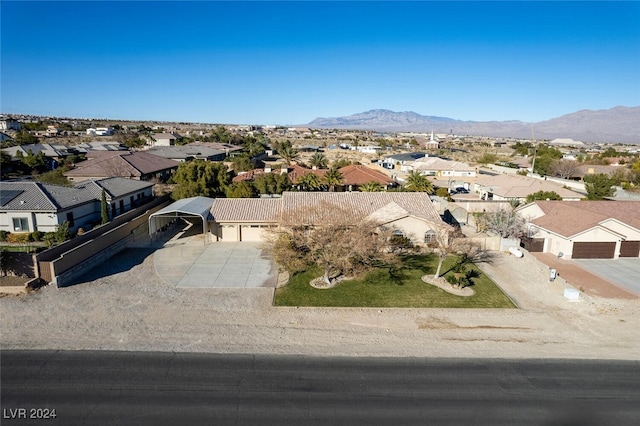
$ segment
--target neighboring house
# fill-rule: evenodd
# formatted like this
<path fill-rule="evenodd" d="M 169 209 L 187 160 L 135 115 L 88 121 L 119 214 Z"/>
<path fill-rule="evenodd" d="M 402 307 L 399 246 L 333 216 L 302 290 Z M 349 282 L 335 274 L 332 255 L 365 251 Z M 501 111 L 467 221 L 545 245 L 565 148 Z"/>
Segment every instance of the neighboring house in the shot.
<path fill-rule="evenodd" d="M 173 146 L 181 137 L 178 135 L 171 133 L 157 133 L 152 135 L 153 143 L 152 141 L 152 146 Z"/>
<path fill-rule="evenodd" d="M 427 176 L 446 177 L 476 177 L 476 169 L 465 163 L 461 162 L 446 160 L 436 157 L 424 157 L 414 161 L 408 162 L 399 168 L 404 172 L 409 172 L 416 170 L 422 174 Z"/>
<path fill-rule="evenodd" d="M 101 220 L 101 194 L 104 187 L 107 200 L 110 205 L 110 217 L 112 218 L 129 210 L 151 199 L 153 184 L 121 178 L 111 178 L 95 181 L 81 182 L 74 187 L 68 187 L 36 182 L 0 182 L 0 230 L 11 232 L 54 232 L 58 226 L 67 221 L 72 232 L 82 227 L 86 230 L 91 225 Z"/>
<path fill-rule="evenodd" d="M 14 130 L 19 131 L 21 128 L 21 124 L 17 120 L 8 118 L 10 119 L 6 119 L 0 120 L 0 130 Z"/>
<path fill-rule="evenodd" d="M 77 151 L 81 153 L 88 153 L 91 151 L 127 151 L 128 148 L 117 141 L 93 141 L 79 144 L 73 147 Z"/>
<path fill-rule="evenodd" d="M 630 258 L 640 258 L 640 201 L 585 201 L 577 203 L 570 203 L 559 201 L 539 201 L 517 208 L 516 211 L 527 220 L 528 233 L 527 238 L 522 238 L 523 246 L 530 251 L 550 253 L 565 258 L 601 258 L 616 259 L 621 257 Z"/>
<path fill-rule="evenodd" d="M 390 192 L 365 193 L 359 192 L 348 193 L 342 192 L 285 192 L 280 198 L 230 199 L 215 199 L 211 207 L 211 216 L 209 227 L 213 241 L 264 241 L 264 230 L 278 224 L 281 215 L 305 207 L 328 203 L 348 208 L 383 226 L 409 238 L 416 244 L 423 244 L 434 240 L 437 230 L 445 225 L 426 193 Z"/>
<path fill-rule="evenodd" d="M 54 145 L 46 143 L 34 144 L 15 146 L 1 149 L 2 151 L 10 155 L 14 161 L 16 160 L 19 152 L 24 156 L 28 155 L 29 151 L 36 155 L 42 152 L 46 158 L 57 160 L 60 160 L 72 153 L 65 145 L 59 144 Z"/>
<path fill-rule="evenodd" d="M 201 159 L 207 161 L 223 161 L 227 155 L 227 151 L 211 148 L 205 145 L 197 143 L 190 144 L 179 146 L 157 146 L 149 149 L 147 152 L 165 158 L 180 162 L 189 161 L 195 159 Z"/>
<path fill-rule="evenodd" d="M 620 172 L 621 168 L 619 166 L 607 165 L 580 165 L 574 174 L 571 178 L 583 180 L 587 176 L 595 174 L 605 174 L 610 176 L 617 172 Z"/>
<path fill-rule="evenodd" d="M 428 156 L 428 154 L 421 152 L 412 152 L 408 153 L 396 154 L 385 157 L 382 163 L 382 167 L 388 169 L 392 169 L 396 166 L 401 166 L 405 164 L 416 160 Z"/>
<path fill-rule="evenodd" d="M 100 136 L 108 136 L 113 135 L 114 131 L 114 129 L 110 127 L 100 127 L 96 128 L 89 128 L 85 131 L 87 135 Z"/>
<path fill-rule="evenodd" d="M 373 181 L 379 183 L 385 190 L 396 185 L 394 180 L 382 172 L 375 170 L 363 165 L 351 165 L 338 169 L 343 177 L 343 181 L 341 185 L 336 185 L 336 191 L 358 191 L 359 186 Z M 265 163 L 265 169 L 255 169 L 248 172 L 244 172 L 233 178 L 233 182 L 250 181 L 259 176 L 263 176 L 267 173 L 287 173 L 292 184 L 296 185 L 301 177 L 309 173 L 314 174 L 322 179 L 328 171 L 328 169 L 310 169 L 295 164 L 287 168 L 283 168 L 276 167 L 281 163 L 275 162 L 272 164 Z"/>
<path fill-rule="evenodd" d="M 86 154 L 91 157 L 88 160 L 75 164 L 75 168 L 63 173 L 71 182 L 77 182 L 88 179 L 99 179 L 109 177 L 123 177 L 131 179 L 142 180 L 148 181 L 152 179 L 166 180 L 177 169 L 179 162 L 161 157 L 145 152 L 115 151 L 95 151 Z"/>
<path fill-rule="evenodd" d="M 12 140 L 13 138 L 5 133 L 4 132 L 0 132 L 0 142 L 7 140 Z"/>
<path fill-rule="evenodd" d="M 343 183 L 340 188 L 345 191 L 357 191 L 360 186 L 373 181 L 378 183 L 386 190 L 392 187 L 396 186 L 396 182 L 391 178 L 382 172 L 375 170 L 363 165 L 351 165 L 338 169 L 343 176 Z"/>
<path fill-rule="evenodd" d="M 494 176 L 488 175 L 478 175 L 471 187 L 473 192 L 479 194 L 479 199 L 497 201 L 517 199 L 522 202 L 526 201 L 527 196 L 540 191 L 549 192 L 555 192 L 565 201 L 578 201 L 584 197 L 584 195 L 565 188 L 561 184 L 548 180 L 542 180 L 514 174 L 502 174 Z"/>

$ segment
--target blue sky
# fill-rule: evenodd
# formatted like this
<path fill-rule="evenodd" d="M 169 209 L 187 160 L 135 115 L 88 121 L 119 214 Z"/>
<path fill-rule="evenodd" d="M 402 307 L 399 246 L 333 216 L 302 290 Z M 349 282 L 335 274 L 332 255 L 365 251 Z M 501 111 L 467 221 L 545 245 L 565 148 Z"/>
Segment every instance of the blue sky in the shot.
<path fill-rule="evenodd" d="M 378 108 L 478 121 L 499 120 L 541 121 L 583 109 L 604 109 L 640 105 L 640 2 L 286 2 L 180 2 L 160 1 L 11 2 L 1 1 L 1 112 L 80 117 L 249 124 L 304 124 L 318 117 L 343 116 Z"/>

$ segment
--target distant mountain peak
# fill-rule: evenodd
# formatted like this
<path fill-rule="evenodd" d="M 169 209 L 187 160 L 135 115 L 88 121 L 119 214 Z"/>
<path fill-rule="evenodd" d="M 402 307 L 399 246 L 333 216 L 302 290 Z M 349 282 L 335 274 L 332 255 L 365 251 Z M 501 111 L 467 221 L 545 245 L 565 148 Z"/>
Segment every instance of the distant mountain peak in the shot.
<path fill-rule="evenodd" d="M 308 127 L 325 128 L 370 130 L 392 132 L 419 132 L 434 131 L 438 133 L 452 133 L 460 135 L 473 135 L 495 137 L 514 137 L 529 138 L 531 134 L 531 126 L 533 125 L 537 139 L 570 138 L 587 142 L 601 142 L 640 143 L 640 107 L 617 106 L 607 110 L 582 110 L 538 123 L 526 123 L 518 120 L 482 122 L 466 121 L 445 117 L 421 115 L 412 111 L 397 112 L 386 109 L 376 109 L 341 117 L 317 118 L 309 123 Z"/>

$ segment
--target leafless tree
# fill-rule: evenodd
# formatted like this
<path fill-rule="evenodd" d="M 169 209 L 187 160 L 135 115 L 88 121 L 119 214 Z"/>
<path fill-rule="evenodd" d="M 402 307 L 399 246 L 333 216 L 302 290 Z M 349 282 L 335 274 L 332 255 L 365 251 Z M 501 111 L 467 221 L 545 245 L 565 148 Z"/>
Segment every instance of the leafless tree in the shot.
<path fill-rule="evenodd" d="M 526 234 L 526 220 L 514 211 L 505 209 L 501 209 L 494 212 L 487 212 L 477 218 L 478 228 L 485 232 L 488 231 L 493 232 L 504 238 L 519 238 Z"/>
<path fill-rule="evenodd" d="M 550 166 L 550 174 L 561 178 L 568 179 L 577 176 L 579 171 L 580 165 L 577 161 L 569 160 L 555 160 Z"/>
<path fill-rule="evenodd" d="M 392 252 L 389 232 L 381 228 L 378 223 L 366 219 L 363 215 L 338 205 L 323 202 L 315 206 L 306 207 L 283 213 L 280 218 L 279 226 L 270 229 L 267 233 L 268 244 L 277 263 L 290 271 L 301 271 L 314 264 L 323 269 L 323 280 L 329 286 L 336 277 L 356 275 L 376 266 L 383 265 L 391 266 L 398 265 L 400 259 Z"/>

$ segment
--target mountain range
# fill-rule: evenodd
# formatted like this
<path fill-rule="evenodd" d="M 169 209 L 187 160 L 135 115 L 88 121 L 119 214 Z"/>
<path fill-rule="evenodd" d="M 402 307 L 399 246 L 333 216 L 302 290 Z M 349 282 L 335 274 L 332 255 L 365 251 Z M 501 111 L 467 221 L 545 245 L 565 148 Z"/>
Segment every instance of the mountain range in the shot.
<path fill-rule="evenodd" d="M 342 117 L 317 118 L 306 125 L 309 127 L 320 128 L 370 130 L 384 132 L 429 132 L 476 136 L 530 138 L 534 135 L 536 139 L 568 138 L 589 143 L 625 143 L 640 144 L 640 107 L 619 106 L 606 110 L 583 110 L 541 122 L 529 123 L 517 120 L 507 121 L 465 121 L 446 117 L 426 116 L 413 112 L 398 112 L 382 109 L 377 109 Z"/>

